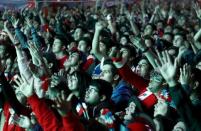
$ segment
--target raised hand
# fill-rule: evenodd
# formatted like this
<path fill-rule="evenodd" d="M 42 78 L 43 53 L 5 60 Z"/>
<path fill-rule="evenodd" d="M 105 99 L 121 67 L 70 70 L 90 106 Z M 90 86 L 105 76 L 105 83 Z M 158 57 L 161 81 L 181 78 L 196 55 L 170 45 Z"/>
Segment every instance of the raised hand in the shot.
<path fill-rule="evenodd" d="M 169 12 L 168 13 L 169 17 L 173 17 L 175 14 L 175 12 L 173 8 L 173 3 L 171 3 Z"/>
<path fill-rule="evenodd" d="M 55 17 L 55 18 L 58 22 L 61 18 L 61 9 L 60 11 L 61 8 L 59 6 L 57 13 Z"/>
<path fill-rule="evenodd" d="M 198 3 L 197 2 L 193 2 L 193 7 L 196 13 L 198 18 L 201 19 L 201 10 Z"/>
<path fill-rule="evenodd" d="M 128 20 L 133 20 L 134 18 L 134 16 L 133 11 L 131 14 L 128 10 L 126 11 L 125 12 L 126 16 Z"/>
<path fill-rule="evenodd" d="M 110 21 L 112 21 L 112 14 L 108 14 L 107 16 L 107 20 Z"/>
<path fill-rule="evenodd" d="M 27 17 L 26 16 L 25 20 L 28 27 L 31 28 L 32 26 L 32 21 Z"/>
<path fill-rule="evenodd" d="M 175 81 L 177 70 L 177 57 L 174 61 L 174 64 L 171 60 L 170 56 L 167 51 L 168 50 L 164 51 L 161 53 L 157 52 L 158 58 L 158 60 L 155 60 L 156 64 L 156 66 L 159 70 L 161 73 L 161 74 L 164 78 L 170 87 L 174 87 L 176 84 L 176 79 Z"/>
<path fill-rule="evenodd" d="M 97 22 L 95 26 L 95 30 L 97 31 L 101 31 L 104 27 L 104 23 L 102 22 Z"/>
<path fill-rule="evenodd" d="M 180 68 L 180 78 L 179 79 L 181 84 L 186 85 L 187 83 L 187 86 L 190 82 L 191 72 L 190 66 L 186 64 L 182 66 L 184 67 L 182 68 Z"/>
<path fill-rule="evenodd" d="M 11 22 L 14 28 L 17 28 L 19 25 L 19 19 L 17 19 L 13 17 L 11 17 Z"/>
<path fill-rule="evenodd" d="M 6 20 L 8 16 L 8 11 L 9 10 L 5 9 L 2 16 L 2 19 Z"/>
<path fill-rule="evenodd" d="M 157 14 L 159 12 L 160 8 L 160 6 L 158 4 L 155 8 L 154 13 L 152 14 Z"/>
<path fill-rule="evenodd" d="M 71 101 L 73 97 L 73 94 L 72 93 L 67 97 L 64 91 L 60 91 L 62 92 L 58 95 L 57 96 L 54 101 L 55 101 L 56 104 L 52 106 L 55 108 L 56 108 L 59 114 L 64 117 L 66 116 L 68 112 L 70 112 L 72 109 L 72 105 Z"/>
<path fill-rule="evenodd" d="M 130 36 L 130 41 L 139 49 L 143 51 L 144 50 L 147 48 L 145 44 L 144 43 L 141 38 L 138 37 Z"/>
<path fill-rule="evenodd" d="M 33 57 L 34 57 L 39 60 L 40 59 L 42 58 L 42 55 L 39 50 L 37 46 L 36 47 L 36 43 L 35 45 L 30 39 L 28 42 L 29 48 L 28 48 L 32 56 Z"/>
<path fill-rule="evenodd" d="M 52 88 L 58 85 L 60 85 L 58 84 L 62 81 L 65 81 L 64 76 L 64 70 L 60 70 L 58 73 L 54 73 L 54 75 L 52 75 L 51 80 L 51 86 L 50 87 Z"/>
<path fill-rule="evenodd" d="M 31 127 L 31 121 L 27 116 L 21 115 L 20 116 L 16 122 L 15 120 L 15 124 L 16 124 L 21 127 L 26 129 L 30 129 Z"/>
<path fill-rule="evenodd" d="M 40 13 L 39 12 L 35 7 L 32 11 L 33 15 L 36 16 Z"/>
<path fill-rule="evenodd" d="M 29 97 L 33 95 L 34 93 L 34 78 L 31 79 L 30 84 L 22 74 L 22 78 L 18 77 L 15 81 L 17 85 L 14 85 L 15 88 L 20 90 L 26 97 Z"/>
<path fill-rule="evenodd" d="M 8 23 L 10 22 L 6 21 L 4 23 L 4 30 L 7 31 L 8 29 Z"/>

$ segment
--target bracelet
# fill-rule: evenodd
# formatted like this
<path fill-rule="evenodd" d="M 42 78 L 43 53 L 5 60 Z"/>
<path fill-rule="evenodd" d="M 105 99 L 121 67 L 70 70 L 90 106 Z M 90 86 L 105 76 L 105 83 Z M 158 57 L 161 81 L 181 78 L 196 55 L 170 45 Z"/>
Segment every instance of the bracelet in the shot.
<path fill-rule="evenodd" d="M 144 50 L 140 50 L 143 52 L 141 53 L 146 53 L 149 49 L 147 46 Z"/>

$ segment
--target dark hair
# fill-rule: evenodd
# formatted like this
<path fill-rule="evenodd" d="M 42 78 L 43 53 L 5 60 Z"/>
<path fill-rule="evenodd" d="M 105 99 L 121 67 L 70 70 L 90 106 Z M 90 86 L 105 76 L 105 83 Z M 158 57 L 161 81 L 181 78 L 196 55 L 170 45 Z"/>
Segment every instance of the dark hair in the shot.
<path fill-rule="evenodd" d="M 200 91 L 201 89 L 200 86 L 201 88 L 201 79 L 200 78 L 201 74 L 201 70 L 200 70 L 196 68 L 192 68 L 191 74 L 193 74 L 193 79 L 194 81 L 198 81 L 199 83 L 199 87 L 197 88 L 200 88 Z"/>
<path fill-rule="evenodd" d="M 169 46 L 170 48 L 172 44 L 166 40 L 162 39 L 159 39 L 155 41 L 155 45 L 157 50 L 160 52 L 165 50 L 169 48 Z"/>
<path fill-rule="evenodd" d="M 76 76 L 78 80 L 78 87 L 80 98 L 83 99 L 85 95 L 86 89 L 87 88 L 89 87 L 89 83 L 91 82 L 91 78 L 87 73 L 80 71 L 76 71 L 71 74 L 72 75 L 76 75 Z"/>
<path fill-rule="evenodd" d="M 88 48 L 89 47 L 90 47 L 92 42 L 90 38 L 86 37 L 81 37 L 79 41 L 85 41 L 85 42 Z"/>
<path fill-rule="evenodd" d="M 103 64 L 104 65 L 110 65 L 111 67 L 113 76 L 117 74 L 117 69 L 113 63 L 111 59 L 106 59 Z"/>
<path fill-rule="evenodd" d="M 53 53 L 45 53 L 44 52 L 43 57 L 45 57 L 48 63 L 52 63 L 53 65 L 51 69 L 52 73 L 57 72 L 58 72 L 59 68 L 59 62 L 56 58 L 55 54 Z"/>
<path fill-rule="evenodd" d="M 199 50 L 198 51 L 195 55 L 194 58 L 194 63 L 195 65 L 199 63 L 201 60 L 201 49 Z"/>
<path fill-rule="evenodd" d="M 112 38 L 104 37 L 100 40 L 103 44 L 104 42 L 104 44 L 106 47 L 107 52 L 114 44 L 114 42 L 110 39 Z"/>
<path fill-rule="evenodd" d="M 182 32 L 178 32 L 180 33 L 177 33 L 173 36 L 181 36 L 185 41 L 186 39 L 186 34 Z"/>
<path fill-rule="evenodd" d="M 83 62 L 81 64 L 85 63 L 87 59 L 87 56 L 83 53 L 85 52 L 80 51 L 75 47 L 76 48 L 72 48 L 69 53 L 71 54 L 76 53 L 79 55 L 79 60 Z"/>
<path fill-rule="evenodd" d="M 153 30 L 156 30 L 156 26 L 154 24 L 150 23 L 149 23 L 147 24 L 146 24 L 144 28 L 146 28 L 149 24 L 151 26 Z"/>
<path fill-rule="evenodd" d="M 60 82 L 58 85 L 52 88 L 48 88 L 48 92 L 55 95 L 56 94 L 62 92 L 60 91 L 64 91 L 64 92 L 67 96 L 72 92 L 68 89 L 70 88 L 67 88 L 67 86 L 65 82 Z"/>
<path fill-rule="evenodd" d="M 133 102 L 134 102 L 136 106 L 136 110 L 134 114 L 135 115 L 137 113 L 144 112 L 143 109 L 143 108 L 140 101 L 136 96 L 132 96 L 132 98 L 131 96 L 128 102 L 128 107 L 132 101 Z"/>
<path fill-rule="evenodd" d="M 133 46 L 129 45 L 122 45 L 121 48 L 125 48 L 125 49 L 129 50 L 130 54 L 130 57 L 134 57 L 135 58 L 137 54 L 136 50 Z"/>
<path fill-rule="evenodd" d="M 144 56 L 141 56 L 135 59 L 136 60 L 135 63 L 136 67 L 138 63 L 142 60 L 146 60 L 149 66 L 149 68 L 150 72 L 153 68 L 151 64 L 147 58 L 147 57 L 143 55 Z"/>
<path fill-rule="evenodd" d="M 165 32 L 164 35 L 170 35 L 173 39 L 173 34 L 169 32 Z"/>
<path fill-rule="evenodd" d="M 110 100 L 112 94 L 113 88 L 110 83 L 104 80 L 100 79 L 95 79 L 91 81 L 89 85 L 94 86 L 99 90 L 100 91 L 98 91 L 100 96 L 103 95 L 107 96 L 106 97 L 106 100 Z"/>
<path fill-rule="evenodd" d="M 57 35 L 53 38 L 58 39 L 60 40 L 62 45 L 66 46 L 67 44 L 67 40 L 64 36 L 57 34 L 55 34 Z"/>
<path fill-rule="evenodd" d="M 166 23 L 162 20 L 158 20 L 156 23 L 158 24 L 159 23 L 165 24 Z"/>
<path fill-rule="evenodd" d="M 154 39 L 149 35 L 145 35 L 144 38 L 145 40 L 149 40 L 153 43 L 151 44 L 154 44 Z"/>

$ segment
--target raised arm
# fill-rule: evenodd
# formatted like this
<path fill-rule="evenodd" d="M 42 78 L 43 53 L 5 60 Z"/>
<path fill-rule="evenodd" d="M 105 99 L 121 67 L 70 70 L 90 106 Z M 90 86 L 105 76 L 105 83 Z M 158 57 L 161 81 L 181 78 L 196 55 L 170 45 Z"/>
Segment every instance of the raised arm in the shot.
<path fill-rule="evenodd" d="M 167 51 L 166 51 L 161 54 L 162 53 L 158 53 L 159 60 L 156 60 L 156 64 L 162 75 L 168 84 L 170 89 L 170 93 L 173 100 L 176 106 L 178 112 L 180 116 L 183 120 L 188 126 L 189 130 L 196 130 L 201 129 L 200 127 L 199 118 L 195 117 L 198 115 L 193 112 L 193 107 L 191 102 L 190 101 L 189 97 L 182 88 L 180 84 L 178 83 L 176 78 L 177 72 L 177 59 L 174 60 L 174 62 L 172 62 L 170 56 Z"/>
<path fill-rule="evenodd" d="M 121 59 L 123 60 L 113 60 L 113 62 L 116 67 L 117 68 L 120 75 L 123 79 L 135 87 L 138 91 L 142 91 L 142 90 L 146 89 L 146 88 L 148 85 L 148 81 L 147 81 L 140 76 L 139 76 L 131 70 L 131 68 L 127 65 L 126 64 L 125 60 Z"/>
<path fill-rule="evenodd" d="M 17 37 L 19 41 L 22 46 L 22 48 L 27 48 L 28 47 L 27 42 L 25 36 L 20 29 L 19 24 L 19 19 L 17 19 L 13 17 L 11 17 L 11 22 L 14 28 L 15 28 L 15 32 L 16 36 Z"/>
<path fill-rule="evenodd" d="M 4 29 L 8 35 L 12 43 L 14 43 L 14 37 L 10 31 L 8 27 L 8 21 L 5 21 L 4 24 Z"/>
<path fill-rule="evenodd" d="M 130 38 L 130 39 L 133 44 L 139 49 L 142 51 L 149 61 L 154 69 L 156 69 L 156 66 L 155 59 L 157 59 L 156 55 L 154 54 L 152 50 L 147 47 L 146 48 L 146 44 L 145 46 L 143 39 L 142 41 L 141 38 L 135 37 L 135 39 L 132 35 Z"/>
<path fill-rule="evenodd" d="M 115 34 L 117 30 L 116 29 L 116 23 L 113 19 L 111 14 L 108 14 L 107 18 L 108 24 L 108 26 L 112 34 Z"/>
<path fill-rule="evenodd" d="M 149 23 L 154 23 L 154 21 L 160 9 L 160 6 L 158 4 L 155 8 L 155 9 L 149 21 Z"/>
<path fill-rule="evenodd" d="M 99 43 L 99 38 L 101 30 L 105 27 L 104 26 L 102 22 L 97 22 L 95 26 L 95 32 L 92 43 L 92 52 L 100 62 L 102 58 L 102 57 L 106 57 L 100 52 Z"/>
<path fill-rule="evenodd" d="M 40 99 L 37 97 L 38 96 L 34 94 L 33 83 L 34 83 L 34 79 L 32 79 L 29 83 L 23 76 L 22 79 L 19 79 L 17 88 L 27 97 L 28 101 L 29 105 L 30 103 L 31 108 L 35 114 L 36 117 L 39 123 L 45 131 L 46 130 L 50 130 L 55 131 L 59 130 L 62 125 L 61 122 L 59 122 L 52 110 L 49 108 L 45 101 L 46 100 Z"/>
<path fill-rule="evenodd" d="M 133 12 L 131 13 L 130 14 L 127 10 L 125 13 L 126 13 L 127 19 L 128 19 L 131 26 L 133 32 L 136 36 L 140 35 L 140 31 L 138 27 L 135 23 L 134 20 L 134 16 Z"/>

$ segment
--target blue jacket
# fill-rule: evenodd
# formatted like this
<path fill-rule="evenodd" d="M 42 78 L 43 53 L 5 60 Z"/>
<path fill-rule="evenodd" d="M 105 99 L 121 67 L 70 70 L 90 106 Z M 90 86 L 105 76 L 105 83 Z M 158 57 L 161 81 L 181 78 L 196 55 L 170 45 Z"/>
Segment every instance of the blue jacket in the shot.
<path fill-rule="evenodd" d="M 132 92 L 132 91 L 125 81 L 121 80 L 118 84 L 113 90 L 111 98 L 115 105 L 117 109 L 124 110 L 127 106 L 129 100 L 133 93 Z"/>

